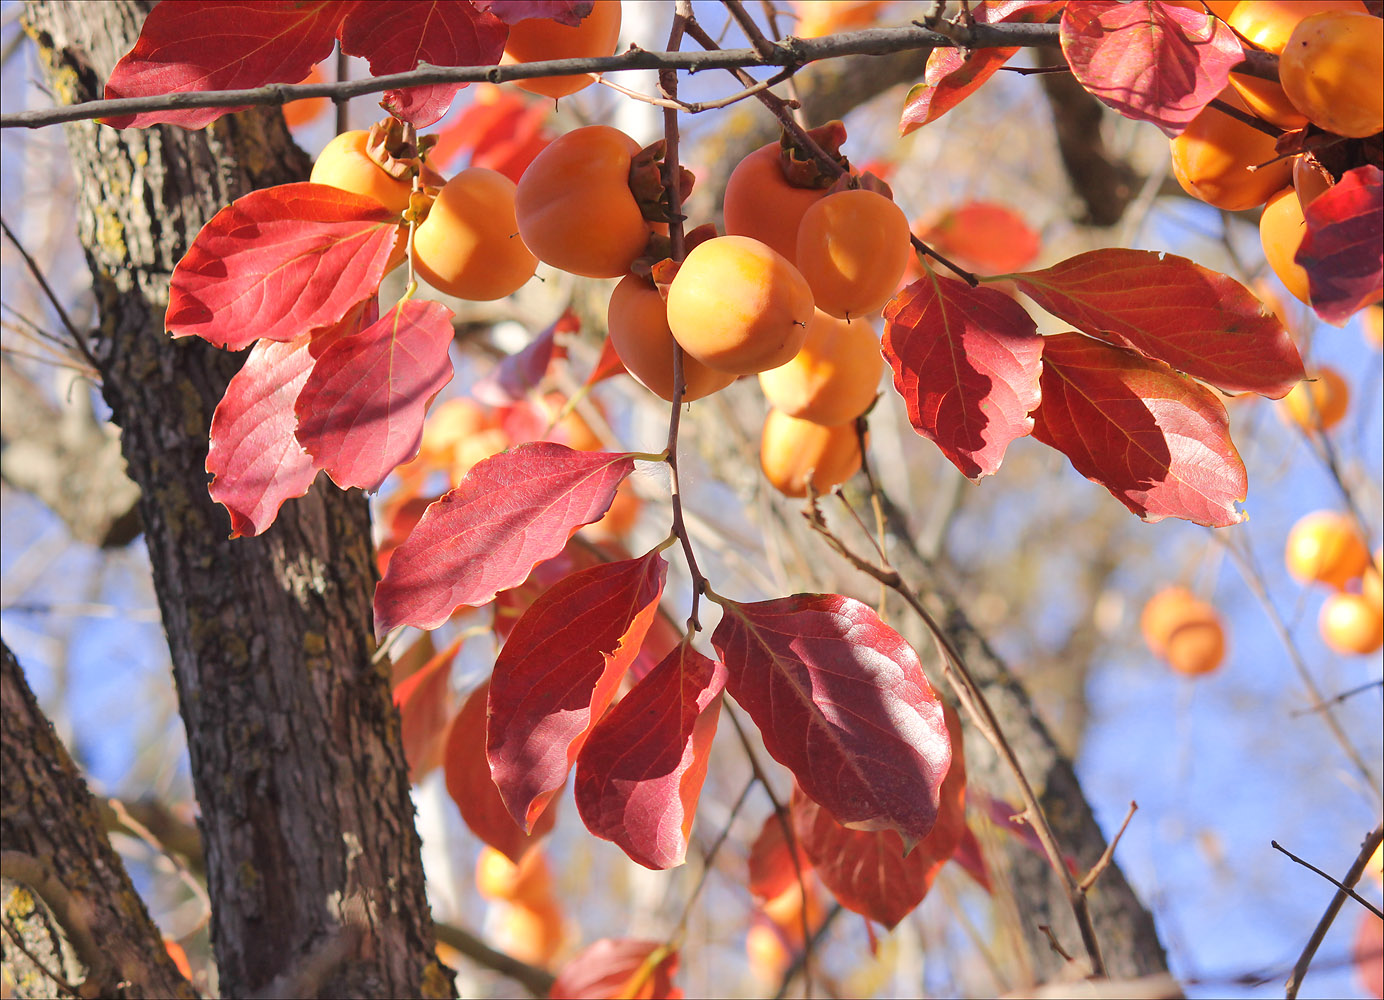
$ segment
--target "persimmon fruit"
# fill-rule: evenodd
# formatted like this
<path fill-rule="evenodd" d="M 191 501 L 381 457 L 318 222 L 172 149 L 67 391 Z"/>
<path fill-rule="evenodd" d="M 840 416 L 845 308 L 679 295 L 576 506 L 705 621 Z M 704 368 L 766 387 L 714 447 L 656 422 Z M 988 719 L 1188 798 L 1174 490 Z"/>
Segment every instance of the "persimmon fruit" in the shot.
<path fill-rule="evenodd" d="M 652 283 L 636 275 L 626 275 L 611 293 L 607 313 L 608 330 L 612 346 L 628 371 L 646 387 L 663 399 L 671 401 L 673 397 L 674 350 L 677 344 L 668 325 L 667 308 L 662 296 Z M 683 370 L 685 386 L 683 401 L 699 399 L 718 391 L 735 381 L 735 375 L 711 369 L 684 351 Z"/>
<path fill-rule="evenodd" d="M 1326 430 L 1336 426 L 1345 416 L 1348 410 L 1350 396 L 1348 384 L 1340 373 L 1331 367 L 1324 366 L 1311 373 L 1307 379 L 1298 383 L 1282 400 L 1280 404 L 1282 413 L 1305 431 Z"/>
<path fill-rule="evenodd" d="M 731 374 L 754 374 L 788 362 L 803 345 L 814 308 L 812 293 L 805 279 L 787 259 L 760 241 L 740 236 L 723 236 L 700 243 L 685 257 L 667 292 L 667 315 L 670 331 L 684 351 L 712 369 Z"/>
<path fill-rule="evenodd" d="M 799 225 L 806 210 L 826 196 L 826 188 L 798 187 L 788 182 L 781 165 L 781 147 L 777 141 L 760 148 L 742 159 L 728 178 L 723 197 L 724 224 L 727 235 L 747 236 L 765 243 L 791 262 L 796 258 Z"/>
<path fill-rule="evenodd" d="M 1372 136 L 1384 129 L 1384 26 L 1379 18 L 1362 10 L 1327 10 L 1303 18 L 1294 29 L 1281 55 L 1279 69 L 1283 90 L 1294 107 L 1315 124 L 1338 135 L 1357 138 Z"/>
<path fill-rule="evenodd" d="M 1146 603 L 1140 618 L 1141 632 L 1150 649 L 1177 672 L 1189 676 L 1205 675 L 1220 666 L 1225 656 L 1225 635 L 1219 614 L 1213 606 L 1197 597 L 1185 587 L 1166 587 Z"/>
<path fill-rule="evenodd" d="M 1384 347 L 1384 306 L 1377 303 L 1367 307 L 1362 318 L 1362 325 L 1367 340 L 1377 349 Z"/>
<path fill-rule="evenodd" d="M 283 106 L 283 111 L 286 122 L 290 128 L 297 128 L 307 124 L 314 120 L 327 110 L 331 103 L 327 97 L 314 97 L 291 101 Z M 304 84 L 321 83 L 325 82 L 320 63 L 313 66 L 309 73 L 300 83 Z"/>
<path fill-rule="evenodd" d="M 520 237 L 515 216 L 515 184 L 501 173 L 475 166 L 458 173 L 440 189 L 424 222 L 418 225 L 414 236 L 415 262 L 418 273 L 435 289 L 465 300 L 482 301 L 502 298 L 515 292 L 533 276 L 538 262 Z"/>
<path fill-rule="evenodd" d="M 862 466 L 862 456 L 854 422 L 825 426 L 790 416 L 771 408 L 763 426 L 761 438 L 761 467 L 767 480 L 782 494 L 791 498 L 806 497 L 810 481 L 814 492 L 821 494 L 846 481 Z"/>
<path fill-rule="evenodd" d="M 1273 137 L 1237 120 L 1209 105 L 1178 135 L 1169 141 L 1174 175 L 1187 193 L 1216 207 L 1231 211 L 1245 210 L 1262 204 L 1291 183 L 1291 166 L 1287 160 L 1278 160 Z M 1218 97 L 1242 111 L 1248 110 L 1233 87 L 1226 87 Z"/>
<path fill-rule="evenodd" d="M 1259 225 L 1262 249 L 1266 260 L 1283 285 L 1300 301 L 1310 304 L 1310 289 L 1306 270 L 1295 262 L 1294 258 L 1307 230 L 1301 202 L 1295 190 L 1289 186 L 1271 197 L 1261 215 Z"/>
<path fill-rule="evenodd" d="M 812 290 L 817 308 L 839 318 L 861 317 L 879 309 L 893 296 L 911 256 L 910 231 L 906 215 L 892 200 L 874 191 L 858 189 L 834 192 L 808 206 L 799 222 L 794 262 Z"/>
<path fill-rule="evenodd" d="M 600 278 L 620 277 L 643 251 L 652 231 L 628 185 L 631 160 L 641 147 L 625 133 L 606 125 L 592 125 L 568 131 L 543 149 L 528 166 L 517 185 L 515 207 L 520 236 L 527 247 L 543 262 L 577 275 Z"/>
<path fill-rule="evenodd" d="M 759 374 L 761 388 L 766 398 L 774 408 L 794 417 L 826 425 L 846 423 L 861 415 L 873 403 L 884 366 L 879 340 L 869 322 L 861 318 L 848 323 L 817 309 L 808 327 L 806 338 L 799 352 L 787 363 Z"/>
<path fill-rule="evenodd" d="M 1285 562 L 1290 575 L 1302 583 L 1319 582 L 1340 589 L 1363 573 L 1370 564 L 1369 552 L 1352 519 L 1344 513 L 1324 510 L 1307 514 L 1296 523 L 1290 531 L 1285 545 Z"/>
<path fill-rule="evenodd" d="M 517 864 L 503 853 L 486 844 L 478 855 L 475 879 L 476 890 L 483 897 L 492 900 L 523 903 L 533 906 L 540 906 L 551 902 L 553 897 L 553 880 L 542 849 L 530 848 Z"/>
<path fill-rule="evenodd" d="M 1384 643 L 1384 619 L 1378 607 L 1362 594 L 1339 592 L 1328 596 L 1321 609 L 1318 621 L 1320 635 L 1327 646 L 1336 652 L 1345 655 L 1367 655 L 1381 648 Z"/>
<path fill-rule="evenodd" d="M 367 154 L 366 147 L 369 137 L 368 130 L 349 130 L 334 137 L 324 148 L 315 161 L 309 180 L 374 199 L 392 211 L 402 214 L 409 206 L 412 189 L 411 181 L 393 177 Z"/>
<path fill-rule="evenodd" d="M 603 57 L 613 55 L 618 43 L 622 11 L 620 0 L 596 0 L 591 12 L 575 26 L 562 24 L 550 18 L 530 17 L 511 25 L 501 64 L 545 61 L 557 59 Z M 557 99 L 577 92 L 594 83 L 594 78 L 586 73 L 548 77 L 539 77 L 512 81 L 515 86 L 528 92 Z"/>

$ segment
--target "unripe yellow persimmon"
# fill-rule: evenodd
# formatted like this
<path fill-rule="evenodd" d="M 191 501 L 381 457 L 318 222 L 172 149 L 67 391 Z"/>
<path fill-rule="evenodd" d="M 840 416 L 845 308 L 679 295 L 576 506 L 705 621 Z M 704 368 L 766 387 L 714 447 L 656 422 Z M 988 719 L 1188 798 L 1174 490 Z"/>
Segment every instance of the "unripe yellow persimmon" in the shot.
<path fill-rule="evenodd" d="M 753 374 L 784 364 L 801 349 L 814 308 L 812 292 L 800 273 L 787 259 L 756 239 L 726 235 L 701 242 L 687 255 L 668 289 L 667 316 L 670 330 L 684 351 L 712 369 L 733 374 Z"/>
<path fill-rule="evenodd" d="M 628 185 L 631 160 L 641 147 L 625 133 L 605 125 L 591 125 L 565 133 L 538 153 L 517 184 L 515 207 L 519 231 L 525 244 L 539 259 L 555 267 L 581 276 L 607 278 L 625 275 L 634 259 L 642 253 L 652 231 Z"/>
<path fill-rule="evenodd" d="M 1170 143 L 1173 171 L 1180 185 L 1192 196 L 1227 211 L 1240 211 L 1263 204 L 1271 195 L 1291 184 L 1291 166 L 1287 160 L 1274 161 L 1277 154 L 1273 137 L 1208 106 Z M 1241 111 L 1247 108 L 1233 87 L 1227 87 L 1218 97 Z M 1250 170 L 1264 164 L 1263 169 Z"/>
<path fill-rule="evenodd" d="M 847 323 L 817 309 L 809 326 L 803 346 L 790 362 L 758 374 L 762 392 L 774 408 L 795 417 L 826 425 L 842 424 L 855 419 L 869 407 L 875 398 L 884 363 L 878 338 L 868 321 L 860 319 Z"/>
<path fill-rule="evenodd" d="M 824 493 L 850 478 L 861 467 L 862 456 L 854 422 L 829 427 L 793 417 L 771 408 L 763 426 L 761 441 L 761 467 L 768 481 L 781 493 L 789 497 L 806 497 L 810 480 L 815 493 Z"/>
<path fill-rule="evenodd" d="M 1262 249 L 1266 260 L 1283 285 L 1300 301 L 1310 304 L 1310 289 L 1306 270 L 1295 262 L 1294 258 L 1306 233 L 1306 225 L 1301 202 L 1294 189 L 1288 186 L 1271 198 L 1261 214 L 1259 225 Z"/>
<path fill-rule="evenodd" d="M 334 137 L 321 152 L 314 164 L 309 180 L 372 198 L 392 211 L 402 214 L 409 206 L 412 184 L 411 180 L 392 177 L 366 153 L 368 130 L 350 130 Z"/>
<path fill-rule="evenodd" d="M 520 238 L 515 217 L 515 183 L 494 170 L 474 167 L 458 173 L 440 189 L 425 220 L 417 227 L 414 239 L 416 269 L 426 282 L 440 291 L 467 300 L 494 300 L 513 293 L 533 276 L 538 261 Z"/>
<path fill-rule="evenodd" d="M 1330 132 L 1349 137 L 1367 137 L 1384 130 L 1384 23 L 1370 13 L 1337 10 L 1314 14 L 1303 19 L 1294 30 L 1280 59 L 1280 77 L 1284 91 L 1294 106 L 1311 121 Z"/>
<path fill-rule="evenodd" d="M 1280 402 L 1281 412 L 1305 431 L 1326 430 L 1338 424 L 1347 413 L 1350 399 L 1349 386 L 1339 372 L 1332 368 L 1324 366 L 1309 374 L 1308 378 L 1298 383 Z"/>
<path fill-rule="evenodd" d="M 1321 609 L 1318 622 L 1321 636 L 1326 645 L 1334 651 L 1346 655 L 1368 655 L 1384 646 L 1384 618 L 1377 607 L 1363 594 L 1339 592 L 1328 596 Z"/>
<path fill-rule="evenodd" d="M 596 0 L 590 14 L 575 26 L 561 24 L 551 18 L 537 17 L 526 18 L 510 26 L 501 64 L 546 61 L 555 59 L 601 57 L 614 54 L 618 41 L 622 13 L 620 0 Z M 512 81 L 519 89 L 556 99 L 579 91 L 595 82 L 592 76 L 584 74 L 542 77 Z"/>
<path fill-rule="evenodd" d="M 635 275 L 626 275 L 612 291 L 608 306 L 608 330 L 612 346 L 629 372 L 644 385 L 663 399 L 671 401 L 673 397 L 674 350 L 677 345 L 668 324 L 666 304 L 654 284 Z M 698 399 L 720 390 L 735 381 L 736 376 L 709 368 L 684 351 L 683 370 L 685 385 L 684 402 Z"/>
<path fill-rule="evenodd" d="M 1282 54 L 1294 30 L 1304 18 L 1327 10 L 1345 10 L 1363 13 L 1366 8 L 1357 0 L 1245 0 L 1236 5 L 1226 19 L 1228 24 L 1246 39 L 1261 49 L 1277 55 Z M 1302 128 L 1307 122 L 1307 117 L 1293 105 L 1278 82 L 1237 74 L 1231 75 L 1231 82 L 1252 112 L 1263 119 L 1286 129 Z"/>
<path fill-rule="evenodd" d="M 775 142 L 762 147 L 744 158 L 735 168 L 728 179 L 723 197 L 724 224 L 727 234 L 752 237 L 768 245 L 791 262 L 796 258 L 799 223 L 807 209 L 826 195 L 826 189 L 798 187 L 787 182 L 780 164 L 781 150 L 779 143 Z"/>
<path fill-rule="evenodd" d="M 871 190 L 858 189 L 835 192 L 809 206 L 802 216 L 797 235 L 796 264 L 812 291 L 817 308 L 839 318 L 861 317 L 880 308 L 893 296 L 911 256 L 910 234 L 907 216 L 891 199 Z"/>
<path fill-rule="evenodd" d="M 1370 564 L 1369 552 L 1352 519 L 1344 513 L 1322 510 L 1305 515 L 1291 529 L 1285 546 L 1285 563 L 1290 574 L 1301 583 L 1321 582 L 1339 589 L 1362 574 Z"/>

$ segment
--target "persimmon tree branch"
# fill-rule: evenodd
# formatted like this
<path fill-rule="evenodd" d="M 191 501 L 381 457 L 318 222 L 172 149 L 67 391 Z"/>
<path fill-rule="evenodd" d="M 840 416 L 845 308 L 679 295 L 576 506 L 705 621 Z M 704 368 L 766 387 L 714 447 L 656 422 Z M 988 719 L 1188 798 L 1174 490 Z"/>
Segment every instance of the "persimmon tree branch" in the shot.
<path fill-rule="evenodd" d="M 1349 888 L 1357 883 L 1375 850 L 1384 842 L 1384 825 L 1377 825 L 1373 831 L 1365 838 L 1357 855 L 1341 882 L 1298 959 L 1285 986 L 1285 1000 L 1294 1000 L 1298 993 L 1316 952 L 1348 896 Z"/>

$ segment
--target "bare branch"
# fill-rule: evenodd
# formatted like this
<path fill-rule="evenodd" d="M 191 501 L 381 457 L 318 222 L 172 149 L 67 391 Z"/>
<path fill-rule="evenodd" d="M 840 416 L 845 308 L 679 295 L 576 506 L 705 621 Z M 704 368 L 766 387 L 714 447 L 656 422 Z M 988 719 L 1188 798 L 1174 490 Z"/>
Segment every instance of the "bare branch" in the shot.
<path fill-rule="evenodd" d="M 1285 1000 L 1292 1000 L 1296 997 L 1317 950 L 1347 897 L 1347 891 L 1343 887 L 1338 889 L 1318 923 L 1297 962 L 1285 987 Z M 1346 887 L 1357 883 L 1374 852 L 1384 840 L 1384 825 L 1379 825 L 1364 840 L 1360 850 L 1342 881 Z"/>

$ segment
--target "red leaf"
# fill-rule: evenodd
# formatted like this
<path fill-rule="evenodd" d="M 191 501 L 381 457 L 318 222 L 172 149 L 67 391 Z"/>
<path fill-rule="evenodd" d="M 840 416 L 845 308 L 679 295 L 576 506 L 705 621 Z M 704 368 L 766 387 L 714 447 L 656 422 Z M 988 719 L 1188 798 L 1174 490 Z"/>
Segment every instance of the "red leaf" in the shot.
<path fill-rule="evenodd" d="M 628 373 L 608 337 L 603 342 L 601 354 L 595 366 L 587 378 L 585 384 L 589 386 L 609 378 Z"/>
<path fill-rule="evenodd" d="M 521 584 L 537 563 L 559 553 L 576 527 L 598 520 L 608 509 L 618 483 L 634 468 L 630 455 L 576 451 L 559 444 L 546 442 L 521 445 L 479 463 L 461 484 L 430 506 L 409 538 L 396 550 L 374 596 L 376 627 L 383 632 L 405 623 L 423 629 L 437 628 L 458 606 L 482 606 L 499 592 Z"/>
<path fill-rule="evenodd" d="M 337 485 L 375 491 L 392 470 L 418 453 L 426 410 L 433 397 L 452 379 L 453 369 L 448 353 L 453 334 L 450 310 L 436 302 L 424 300 L 406 300 L 359 334 L 337 340 L 319 358 L 297 399 L 298 439 Z"/>
<path fill-rule="evenodd" d="M 162 95 L 190 92 L 255 88 L 270 83 L 296 84 L 305 79 L 313 65 L 332 54 L 336 31 L 347 6 L 332 0 L 293 3 L 276 0 L 203 0 L 197 3 L 160 3 L 150 11 L 134 47 L 117 63 L 105 88 L 105 99 Z M 228 113 L 244 110 L 245 106 L 164 110 L 101 119 L 114 128 L 145 127 L 166 122 L 195 130 Z"/>
<path fill-rule="evenodd" d="M 1038 855 L 1046 858 L 1046 851 L 1032 826 L 1024 820 L 1019 818 L 1023 814 L 1022 810 L 1003 800 L 991 796 L 982 790 L 975 790 L 972 794 L 975 802 L 983 807 L 984 813 L 988 819 L 1001 829 L 1014 836 L 1023 844 Z M 1080 874 L 1072 857 L 1064 854 L 1063 859 L 1065 866 L 1072 875 L 1079 878 Z"/>
<path fill-rule="evenodd" d="M 955 712 L 948 707 L 945 711 L 953 762 L 943 783 L 937 821 L 930 833 L 905 856 L 903 841 L 894 829 L 870 832 L 847 829 L 836 822 L 827 811 L 795 788 L 791 811 L 795 834 L 825 886 L 842 905 L 892 929 L 922 901 L 940 869 L 955 854 L 965 831 L 965 805 L 966 775 L 960 725 Z"/>
<path fill-rule="evenodd" d="M 1152 122 L 1170 136 L 1178 135 L 1199 112 L 1229 84 L 1230 68 L 1243 60 L 1243 50 L 1233 30 L 1222 20 L 1206 13 L 1152 0 L 1128 3 L 1111 0 L 1087 0 L 1064 7 L 1060 24 L 1061 48 L 1078 82 L 1102 102 L 1128 118 Z"/>
<path fill-rule="evenodd" d="M 570 27 L 576 26 L 593 10 L 594 0 L 474 0 L 475 6 L 480 10 L 494 15 L 509 26 L 530 18 L 545 18 Z"/>
<path fill-rule="evenodd" d="M 1286 394 L 1304 375 L 1301 357 L 1282 323 L 1237 281 L 1178 256 L 1115 247 L 1078 254 L 1047 269 L 1009 275 L 1022 291 L 1044 308 L 1089 335 L 1161 361 L 1228 392 L 1251 391 L 1277 398 Z"/>
<path fill-rule="evenodd" d="M 926 836 L 936 820 L 940 790 L 951 756 L 940 703 L 907 642 L 862 602 L 836 595 L 803 594 L 748 605 L 722 600 L 724 614 L 711 639 L 728 670 L 727 689 L 755 720 L 769 754 L 791 770 L 806 793 L 848 827 L 867 830 L 897 829 L 910 844 Z"/>
<path fill-rule="evenodd" d="M 982 201 L 970 201 L 946 212 L 919 235 L 921 239 L 935 249 L 972 270 L 992 274 L 1013 271 L 1025 267 L 1037 257 L 1040 247 L 1040 237 L 1016 211 L 1003 205 Z"/>
<path fill-rule="evenodd" d="M 401 715 L 401 736 L 409 769 L 410 783 L 416 783 L 436 765 L 439 746 L 446 731 L 449 714 L 448 696 L 451 665 L 462 644 L 460 637 L 395 687 L 392 698 Z"/>
<path fill-rule="evenodd" d="M 557 816 L 557 808 L 546 809 L 534 824 L 532 833 L 528 834 L 515 823 L 493 781 L 485 749 L 489 680 L 471 693 L 449 729 L 443 756 L 444 775 L 448 794 L 456 804 L 467 827 L 482 840 L 517 864 L 533 844 L 551 831 Z"/>
<path fill-rule="evenodd" d="M 465 66 L 498 64 L 509 30 L 499 18 L 468 3 L 450 3 L 433 0 L 394 0 L 387 4 L 355 4 L 342 22 L 340 32 L 343 53 L 368 58 L 371 75 L 379 76 L 412 70 L 422 63 L 438 66 Z M 421 128 L 433 124 L 448 110 L 456 93 L 467 84 L 456 83 L 421 86 L 387 91 L 380 105 L 392 114 Z"/>
<path fill-rule="evenodd" d="M 929 270 L 920 280 L 907 287 L 886 306 L 883 351 L 893 371 L 895 387 L 905 401 L 911 423 L 918 432 L 932 440 L 963 474 L 975 481 L 998 470 L 1009 442 L 1031 433 L 1033 422 L 1029 414 L 1039 402 L 1039 360 L 1044 346 L 1031 317 L 1013 299 L 994 289 L 971 287 L 960 281 L 940 276 Z"/>
<path fill-rule="evenodd" d="M 528 165 L 554 138 L 545 127 L 551 110 L 550 105 L 541 101 L 525 101 L 517 92 L 484 82 L 477 87 L 473 100 L 438 133 L 438 141 L 429 155 L 435 165 L 442 166 L 452 162 L 461 152 L 470 151 L 470 165 L 496 170 L 517 182 Z"/>
<path fill-rule="evenodd" d="M 967 825 L 953 859 L 988 893 L 993 892 L 990 875 L 979 844 L 972 829 Z"/>
<path fill-rule="evenodd" d="M 1155 360 L 1072 333 L 1046 338 L 1043 359 L 1042 402 L 1035 412 L 1034 437 L 1066 454 L 1079 473 L 1103 486 L 1132 511 L 1150 523 L 1171 515 L 1209 526 L 1227 526 L 1244 520 L 1235 504 L 1247 496 L 1246 470 L 1230 437 L 1227 410 L 1214 393 Z"/>
<path fill-rule="evenodd" d="M 493 406 L 502 406 L 524 398 L 540 384 L 555 356 L 561 357 L 563 349 L 556 345 L 556 335 L 580 331 L 580 322 L 573 310 L 569 309 L 521 350 L 504 358 L 497 367 L 473 386 L 471 395 L 479 402 Z"/>
<path fill-rule="evenodd" d="M 785 820 L 792 822 L 788 817 L 781 818 L 777 813 L 771 813 L 765 820 L 750 850 L 748 886 L 752 894 L 762 900 L 774 899 L 796 885 L 811 870 L 812 864 L 794 838 L 798 862 L 794 862 L 795 849 L 790 847 L 784 831 Z"/>
<path fill-rule="evenodd" d="M 998 48 L 967 50 L 955 48 L 938 48 L 931 53 L 927 62 L 924 81 L 911 88 L 905 99 L 905 106 L 900 123 L 900 136 L 905 135 L 942 116 L 980 87 L 1017 52 L 1018 48 Z M 1021 22 L 1034 23 L 1046 21 L 1063 6 L 1064 0 L 1009 0 L 1009 2 L 987 4 L 974 10 L 975 19 L 981 23 Z"/>
<path fill-rule="evenodd" d="M 374 296 L 387 269 L 388 259 L 398 234 L 395 215 L 372 199 L 320 184 L 300 183 L 255 190 L 219 211 L 198 234 L 172 274 L 166 328 L 175 337 L 196 335 L 219 347 L 239 351 L 259 339 L 285 342 L 338 323 L 354 305 Z"/>
<path fill-rule="evenodd" d="M 1379 291 L 1384 282 L 1384 193 L 1381 182 L 1384 176 L 1378 166 L 1366 165 L 1346 171 L 1341 180 L 1312 201 L 1304 211 L 1306 232 L 1294 260 L 1307 271 L 1312 306 L 1322 319 L 1339 326 L 1364 305 L 1377 300 Z"/>
<path fill-rule="evenodd" d="M 640 558 L 603 564 L 571 574 L 540 596 L 518 621 L 496 660 L 490 691 L 486 746 L 493 776 L 510 814 L 528 830 L 562 784 L 592 729 L 611 702 L 657 610 L 667 566 L 657 549 Z"/>
<path fill-rule="evenodd" d="M 592 943 L 575 956 L 562 968 L 550 990 L 549 997 L 571 1000 L 679 1000 L 684 993 L 670 982 L 678 967 L 679 953 L 668 945 L 654 941 L 606 938 Z"/>
<path fill-rule="evenodd" d="M 669 654 L 595 725 L 576 763 L 575 800 L 583 821 L 591 832 L 620 846 L 631 859 L 655 871 L 682 865 L 716 729 L 725 674 L 725 666 L 698 653 L 685 641 Z"/>

